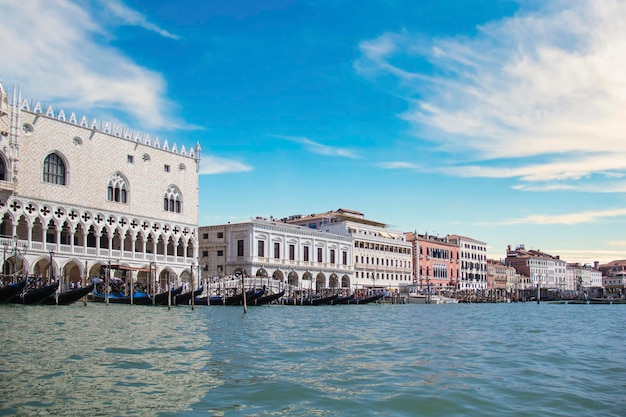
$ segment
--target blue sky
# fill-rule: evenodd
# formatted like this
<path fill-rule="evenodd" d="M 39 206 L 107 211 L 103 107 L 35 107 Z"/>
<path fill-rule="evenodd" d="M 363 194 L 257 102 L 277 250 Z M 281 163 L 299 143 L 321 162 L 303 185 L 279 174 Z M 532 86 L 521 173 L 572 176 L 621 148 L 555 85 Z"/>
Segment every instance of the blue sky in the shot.
<path fill-rule="evenodd" d="M 188 147 L 200 142 L 203 158 L 200 179 L 200 226 L 250 218 L 314 213 L 340 208 L 359 210 L 368 217 L 406 231 L 443 235 L 460 234 L 487 242 L 489 257 L 504 258 L 507 245 L 525 244 L 576 263 L 626 259 L 626 53 L 626 2 L 619 0 L 424 0 L 138 1 L 0 0 L 0 51 L 0 77 L 7 88 L 19 83 L 24 97 L 134 129 Z"/>

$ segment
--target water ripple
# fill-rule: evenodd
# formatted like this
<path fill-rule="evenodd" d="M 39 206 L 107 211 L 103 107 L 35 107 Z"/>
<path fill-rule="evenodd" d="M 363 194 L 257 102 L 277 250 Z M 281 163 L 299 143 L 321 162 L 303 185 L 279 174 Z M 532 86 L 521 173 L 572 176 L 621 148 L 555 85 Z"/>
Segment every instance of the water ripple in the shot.
<path fill-rule="evenodd" d="M 68 415 L 257 416 L 468 416 L 622 416 L 625 405 L 626 376 L 624 372 L 626 336 L 619 325 L 626 316 L 626 306 L 562 306 L 527 304 L 418 306 L 414 305 L 308 306 L 268 306 L 249 309 L 245 316 L 240 308 L 198 306 L 196 310 L 97 305 L 61 307 L 0 306 L 2 335 L 0 365 L 0 414 Z"/>

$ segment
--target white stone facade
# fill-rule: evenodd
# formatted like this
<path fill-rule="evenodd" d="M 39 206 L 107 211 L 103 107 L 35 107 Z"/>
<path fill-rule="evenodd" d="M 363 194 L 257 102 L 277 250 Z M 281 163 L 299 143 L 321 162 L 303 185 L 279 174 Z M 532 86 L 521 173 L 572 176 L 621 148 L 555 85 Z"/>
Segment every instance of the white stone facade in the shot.
<path fill-rule="evenodd" d="M 3 273 L 61 277 L 62 287 L 85 278 L 102 274 L 102 268 L 110 264 L 117 265 L 140 282 L 147 281 L 148 271 L 158 271 L 150 278 L 158 281 L 165 277 L 175 280 L 190 279 L 193 264 L 197 262 L 198 179 L 199 147 L 187 150 L 119 127 L 91 120 L 48 107 L 45 111 L 39 102 L 33 104 L 20 98 L 19 89 L 14 88 L 11 103 L 5 92 L 0 119 L 0 213 L 2 220 L 0 245 L 4 246 Z"/>
<path fill-rule="evenodd" d="M 324 231 L 349 237 L 355 242 L 353 250 L 354 256 L 355 284 L 356 288 L 383 288 L 391 290 L 399 290 L 413 283 L 413 250 L 412 243 L 407 241 L 403 232 L 391 229 L 358 222 L 345 221 L 321 225 Z"/>
<path fill-rule="evenodd" d="M 448 235 L 448 242 L 455 244 L 459 247 L 459 257 L 461 261 L 460 275 L 458 283 L 458 289 L 462 291 L 482 291 L 487 289 L 487 258 L 486 253 L 487 243 L 470 238 L 458 235 Z"/>
<path fill-rule="evenodd" d="M 327 289 L 342 290 L 351 290 L 353 285 L 352 239 L 299 226 L 261 219 L 253 219 L 249 221 L 199 227 L 200 260 L 203 280 L 244 275 L 248 277 L 268 277 L 297 289 L 311 290 L 317 292 Z"/>

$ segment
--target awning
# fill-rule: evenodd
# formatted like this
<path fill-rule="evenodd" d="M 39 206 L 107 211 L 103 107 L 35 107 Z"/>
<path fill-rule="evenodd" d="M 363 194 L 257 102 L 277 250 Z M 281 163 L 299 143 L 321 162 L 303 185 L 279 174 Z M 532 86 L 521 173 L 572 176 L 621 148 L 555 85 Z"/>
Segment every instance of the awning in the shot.
<path fill-rule="evenodd" d="M 150 272 L 151 270 L 150 268 L 142 267 L 135 267 L 123 265 L 115 265 L 114 264 L 110 265 L 111 270 L 112 269 L 121 270 L 125 270 L 143 272 Z"/>

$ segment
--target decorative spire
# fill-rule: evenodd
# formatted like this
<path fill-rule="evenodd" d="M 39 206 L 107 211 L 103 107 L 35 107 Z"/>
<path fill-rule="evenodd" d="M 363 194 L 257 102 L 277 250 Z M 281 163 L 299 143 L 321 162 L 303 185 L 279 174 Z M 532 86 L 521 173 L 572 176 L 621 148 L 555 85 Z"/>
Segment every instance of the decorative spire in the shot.
<path fill-rule="evenodd" d="M 5 90 L 1 78 L 0 80 L 0 115 L 3 114 L 8 114 L 8 106 L 9 108 L 8 100 L 8 96 Z"/>

